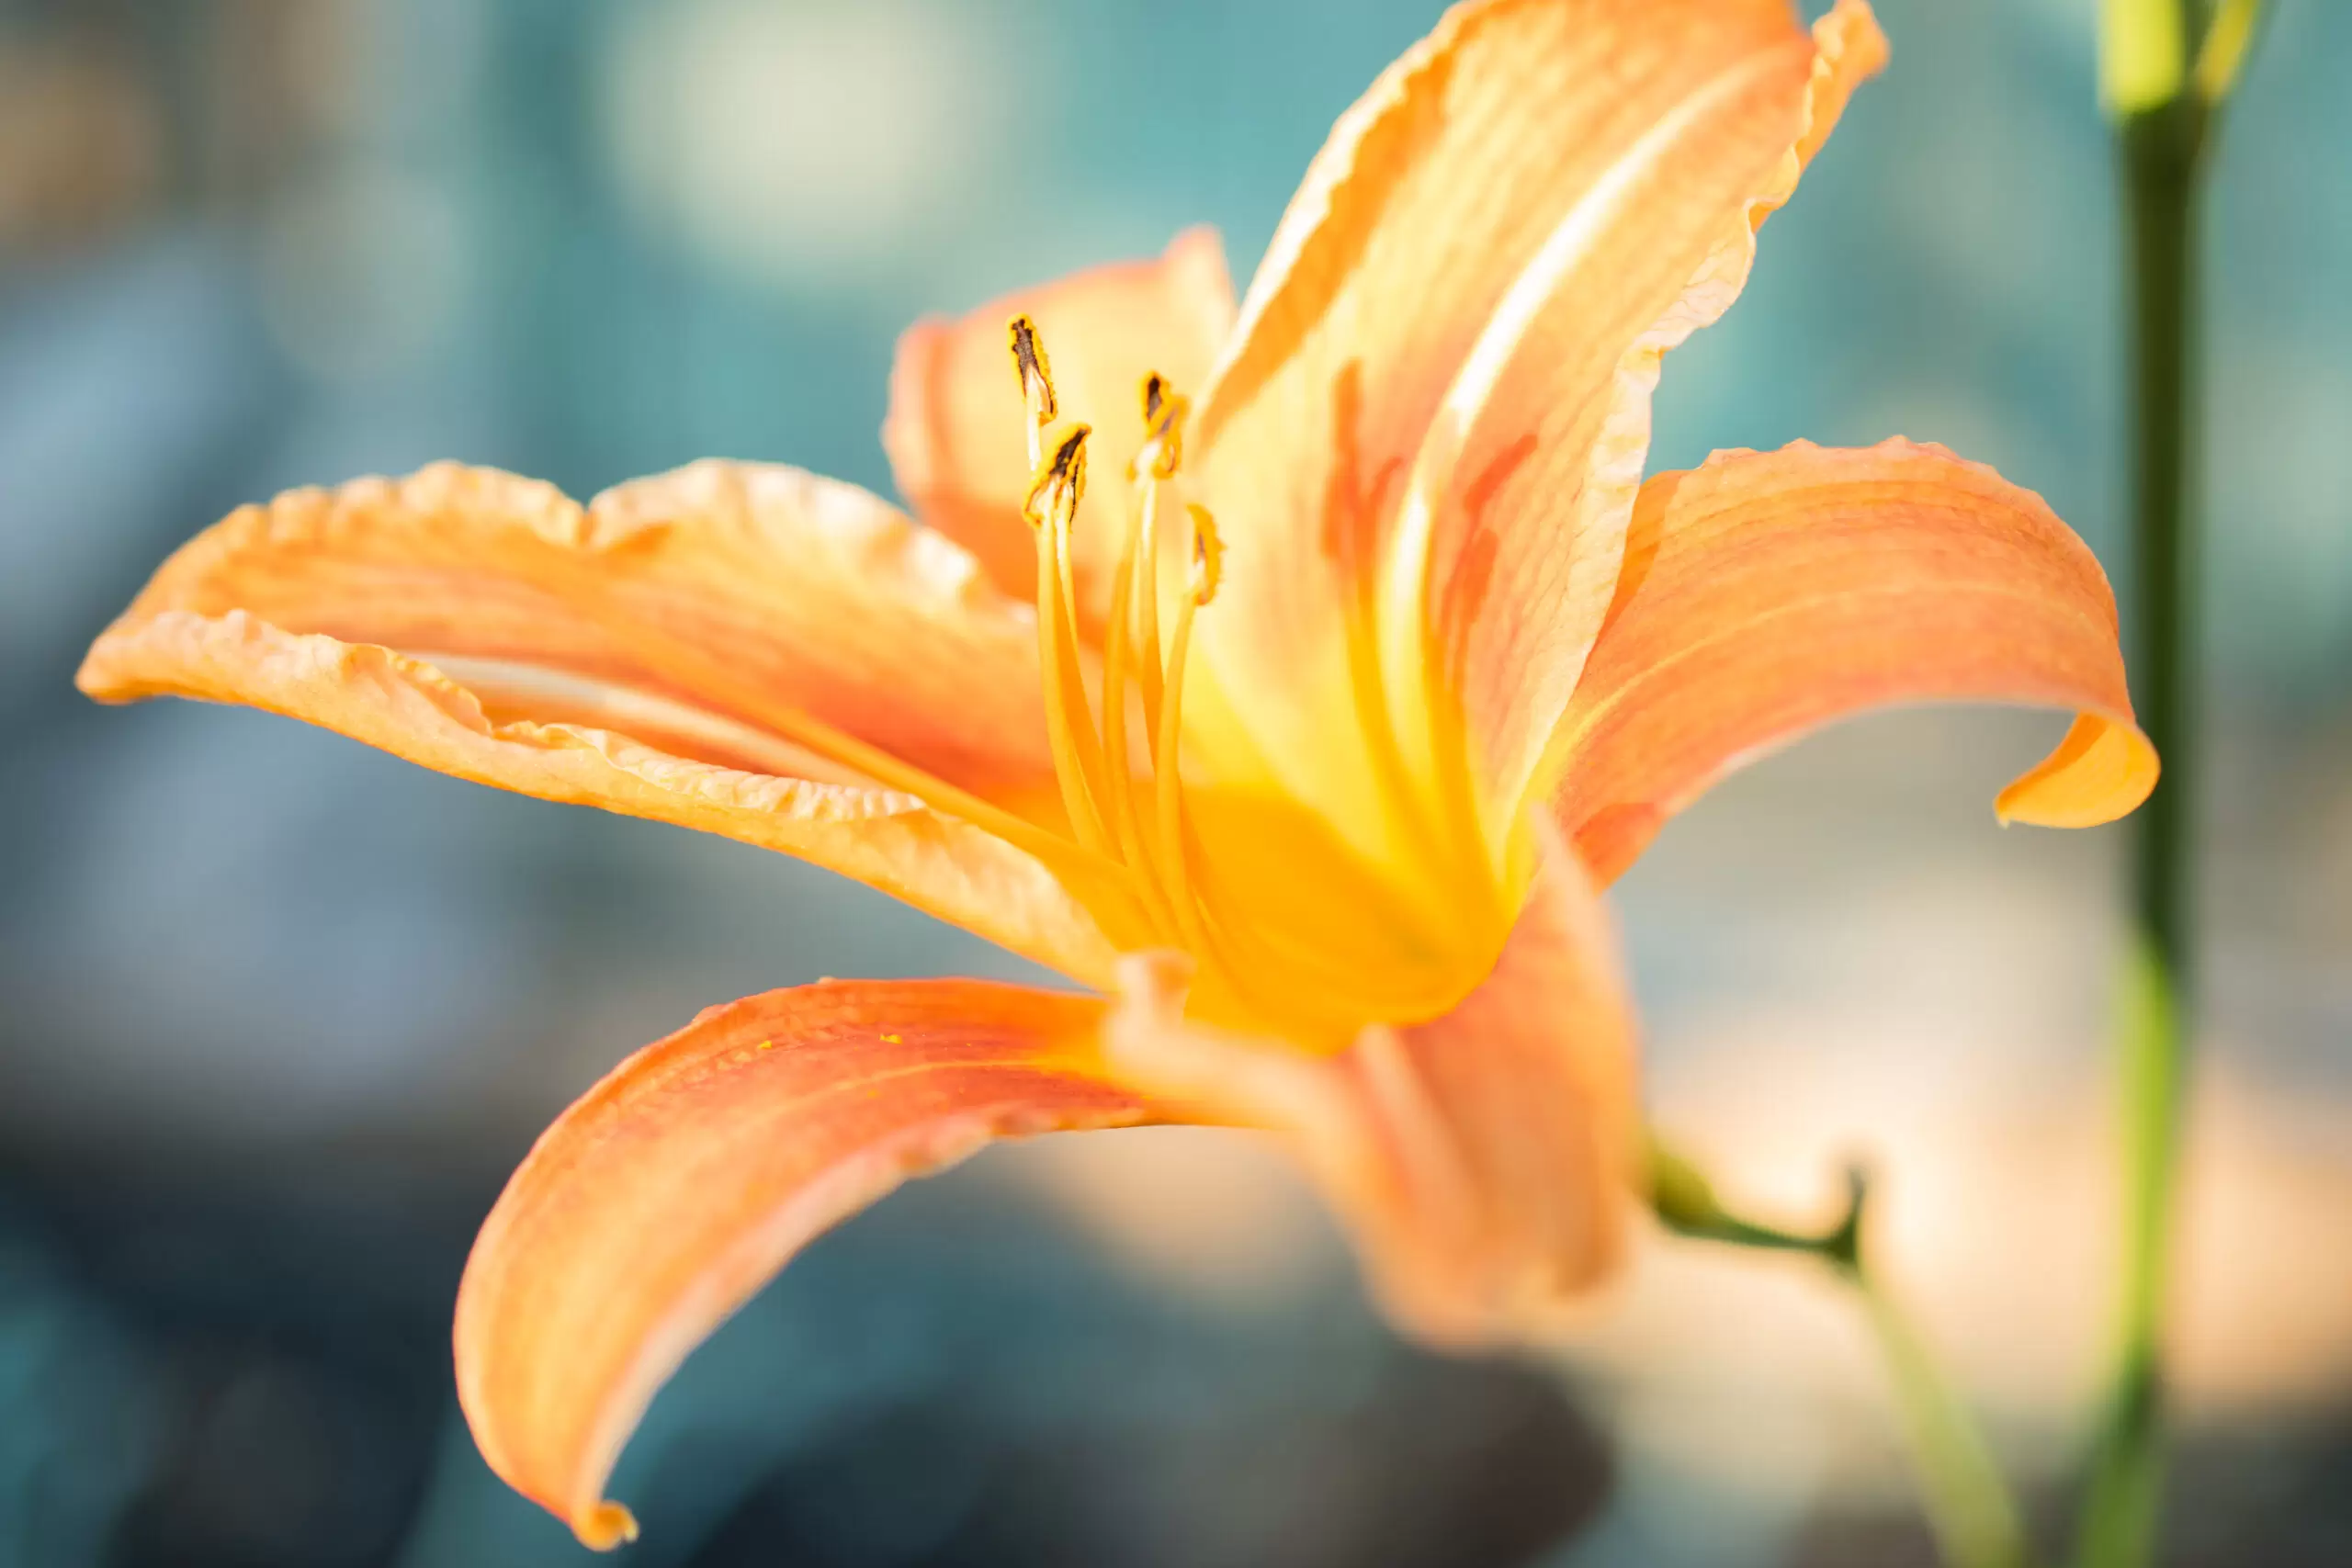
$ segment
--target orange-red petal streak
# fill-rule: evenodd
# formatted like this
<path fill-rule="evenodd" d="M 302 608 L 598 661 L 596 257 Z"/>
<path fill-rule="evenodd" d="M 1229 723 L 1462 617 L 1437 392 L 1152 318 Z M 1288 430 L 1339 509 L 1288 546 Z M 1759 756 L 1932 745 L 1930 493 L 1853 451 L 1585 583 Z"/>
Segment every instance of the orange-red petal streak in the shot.
<path fill-rule="evenodd" d="M 634 1520 L 603 1493 L 614 1462 L 655 1392 L 690 1351 L 814 1236 L 909 1179 L 958 1161 L 995 1138 L 1139 1123 L 1152 1115 L 1146 1102 L 1105 1076 L 1096 1042 L 1102 1004 L 1089 998 L 972 981 L 832 982 L 769 993 L 710 1010 L 682 1031 L 635 1054 L 561 1115 L 517 1169 L 478 1237 L 459 1292 L 454 1340 L 460 1402 L 483 1455 L 501 1477 L 566 1521 L 587 1545 L 607 1548 L 634 1534 Z"/>
<path fill-rule="evenodd" d="M 1665 353 L 1721 316 L 1739 295 L 1753 264 L 1759 224 L 1792 196 L 1809 153 L 1825 141 L 1856 85 L 1885 61 L 1885 42 L 1863 0 L 1845 0 L 1813 30 L 1681 61 L 1689 94 L 1577 201 L 1517 280 L 1455 378 L 1418 457 L 1391 571 L 1393 658 L 1431 659 L 1433 679 L 1462 704 L 1465 757 L 1492 827 L 1513 818 L 1610 604 L 1649 444 L 1651 399 Z"/>
<path fill-rule="evenodd" d="M 1544 394 L 1564 409 L 1608 398 L 1622 355 L 1685 289 L 1727 224 L 1746 225 L 1746 201 L 1795 135 L 1813 51 L 1787 0 L 1476 0 L 1457 6 L 1348 111 L 1310 168 L 1243 303 L 1236 339 L 1201 403 L 1190 462 L 1227 539 L 1227 589 L 1201 630 L 1204 665 L 1274 773 L 1303 798 L 1329 803 L 1351 840 L 1376 849 L 1387 827 L 1361 816 L 1385 807 L 1360 782 L 1383 769 L 1383 739 L 1345 734 L 1363 656 L 1349 627 L 1370 614 L 1416 460 L 1498 314 L 1548 299 L 1547 274 L 1589 308 L 1591 338 L 1577 337 L 1577 384 Z M 1461 491 L 1493 486 L 1523 432 L 1508 431 L 1461 476 Z"/>

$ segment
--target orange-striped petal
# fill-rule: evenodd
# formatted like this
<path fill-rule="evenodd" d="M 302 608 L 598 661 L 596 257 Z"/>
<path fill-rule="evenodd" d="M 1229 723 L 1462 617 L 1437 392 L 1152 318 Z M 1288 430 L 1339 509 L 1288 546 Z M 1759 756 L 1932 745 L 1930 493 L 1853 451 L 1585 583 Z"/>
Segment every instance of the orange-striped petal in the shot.
<path fill-rule="evenodd" d="M 1236 307 L 1220 242 L 1214 229 L 1186 230 L 1156 259 L 1100 266 L 990 302 L 954 321 L 929 319 L 910 329 L 899 341 L 883 438 L 901 495 L 926 522 L 965 543 L 1007 592 L 1027 598 L 1035 583 L 1035 545 L 1021 508 L 1031 485 L 1023 404 L 1008 354 L 1007 324 L 1016 312 L 1035 318 L 1050 361 L 1062 418 L 1091 423 L 1096 481 L 1082 506 L 1073 540 L 1073 567 L 1087 626 L 1099 626 L 1106 614 L 1128 499 L 1123 478 L 1144 436 L 1138 392 L 1145 374 L 1157 369 L 1187 396 L 1198 390 L 1231 326 Z"/>
<path fill-rule="evenodd" d="M 1479 571 L 1468 518 L 1533 460 L 1523 485 L 1574 488 L 1598 458 L 1611 486 L 1638 468 L 1638 382 L 1645 339 L 1670 340 L 1679 299 L 1694 289 L 1693 321 L 1716 306 L 1743 263 L 1752 212 L 1792 177 L 1816 51 L 1785 0 L 1476 0 L 1457 7 L 1342 118 L 1281 224 L 1195 425 L 1197 480 L 1225 529 L 1227 587 L 1199 633 L 1204 666 L 1270 768 L 1303 798 L 1329 804 L 1351 837 L 1376 855 L 1394 836 L 1385 738 L 1364 732 L 1367 639 L 1418 457 L 1436 439 L 1427 497 L 1455 509 L 1439 566 L 1438 604 Z M 1531 599 L 1595 598 L 1609 576 L 1605 539 L 1592 543 L 1598 576 L 1526 585 Z M 1384 612 L 1400 637 L 1417 637 L 1424 609 L 1421 572 L 1407 570 L 1404 606 Z M 1532 635 L 1528 625 L 1504 621 L 1489 635 L 1506 641 Z M 1415 556 L 1425 554 L 1435 520 L 1424 517 Z M 1422 699 L 1410 689 L 1387 694 L 1407 709 Z"/>
<path fill-rule="evenodd" d="M 1662 823 L 1726 771 L 1821 724 L 1882 705 L 1922 701 L 1988 701 L 2074 709 L 2077 723 L 2057 751 L 2003 792 L 1997 807 L 2007 820 L 2079 827 L 2120 818 L 2145 798 L 2158 773 L 2156 754 L 2132 720 L 2111 592 L 2094 556 L 2038 496 L 1939 447 L 1893 440 L 1865 450 L 1824 449 L 1803 442 L 1775 453 L 1722 452 L 1693 471 L 1658 475 L 1643 487 L 1616 599 L 1555 739 L 1556 816 L 1600 878 L 1619 875 Z"/>
<path fill-rule="evenodd" d="M 613 728 L 494 717 L 481 695 L 428 664 L 377 646 L 289 633 L 238 609 L 216 617 L 167 609 L 119 625 L 95 647 L 82 671 L 83 689 L 104 701 L 127 701 L 164 694 L 249 705 L 313 723 L 443 773 L 523 794 L 673 823 L 785 852 L 850 876 L 1091 984 L 1108 981 L 1113 953 L 1100 928 L 1044 864 L 994 835 L 895 791 L 762 773 L 658 748 Z M 775 742 L 742 729 L 733 749 L 755 755 Z"/>
<path fill-rule="evenodd" d="M 1182 1021 L 1182 964 L 1151 953 L 1123 960 L 1124 1001 L 1110 1024 L 1111 1059 L 1126 1080 L 1195 1117 L 1271 1128 L 1295 1140 L 1308 1167 L 1353 1230 L 1374 1287 L 1399 1325 L 1441 1344 L 1467 1345 L 1537 1337 L 1557 1327 L 1577 1302 L 1608 1279 L 1625 1255 L 1634 1213 L 1637 1118 L 1633 1018 L 1608 918 L 1572 852 L 1548 831 L 1536 889 L 1487 980 L 1450 1013 L 1423 1025 L 1368 1028 L 1342 1055 L 1323 1058 Z"/>
<path fill-rule="evenodd" d="M 481 1231 L 459 1289 L 454 1337 L 459 1400 L 484 1457 L 499 1476 L 567 1522 L 586 1545 L 606 1548 L 635 1535 L 635 1520 L 603 1490 L 618 1454 L 657 1390 L 690 1351 L 815 1235 L 913 1177 L 956 1163 L 993 1139 L 1144 1122 L 1152 1109 L 1104 1075 L 1097 1041 L 1102 1003 L 1090 998 L 972 981 L 832 982 L 768 993 L 707 1010 L 684 1030 L 635 1054 L 562 1114 L 517 1169 Z"/>
<path fill-rule="evenodd" d="M 582 508 L 548 485 L 492 470 L 440 463 L 403 479 L 364 479 L 332 491 L 303 488 L 237 512 L 175 553 L 119 621 L 110 638 L 169 610 L 218 617 L 238 609 L 285 631 L 376 645 L 466 671 L 499 717 L 582 718 L 627 729 L 624 712 L 688 709 L 786 738 L 796 718 L 813 719 L 984 798 L 1022 806 L 1056 795 L 1035 671 L 1035 639 L 1027 606 L 994 592 L 965 553 L 864 491 L 788 468 L 710 461 L 618 486 Z M 104 669 L 108 641 L 102 638 L 92 669 Z"/>
<path fill-rule="evenodd" d="M 1724 313 L 1746 283 L 1763 218 L 1785 203 L 1858 83 L 1884 62 L 1886 45 L 1864 0 L 1843 0 L 1804 39 L 1793 37 L 1726 62 L 1585 195 L 1550 234 L 1474 345 L 1418 456 L 1389 570 L 1397 613 L 1388 619 L 1392 669 L 1400 686 L 1424 660 L 1462 705 L 1467 753 L 1493 830 L 1513 820 L 1551 731 L 1566 705 L 1611 598 L 1649 443 L 1651 397 L 1665 353 Z"/>
<path fill-rule="evenodd" d="M 182 548 L 91 649 L 77 678 L 83 691 L 109 703 L 168 694 L 257 706 L 325 727 L 426 766 L 499 788 L 675 823 L 790 853 L 858 879 L 1083 980 L 1107 982 L 1111 945 L 1058 878 L 1053 840 L 1014 811 L 1051 791 L 1027 611 L 996 596 L 960 551 L 858 491 L 791 470 L 707 464 L 616 489 L 582 510 L 547 485 L 447 464 L 408 479 L 295 491 L 239 513 Z M 916 758 L 912 781 L 888 747 Z"/>

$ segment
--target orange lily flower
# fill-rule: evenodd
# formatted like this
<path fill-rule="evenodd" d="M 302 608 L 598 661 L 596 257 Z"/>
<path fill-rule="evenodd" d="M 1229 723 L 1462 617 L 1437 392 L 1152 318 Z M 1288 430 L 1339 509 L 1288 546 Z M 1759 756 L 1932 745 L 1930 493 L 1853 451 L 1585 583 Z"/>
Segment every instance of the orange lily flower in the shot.
<path fill-rule="evenodd" d="M 884 440 L 918 523 L 865 492 L 785 468 L 707 461 L 576 504 L 543 483 L 449 464 L 244 508 L 181 549 L 90 652 L 79 683 L 107 702 L 165 694 L 270 708 L 480 783 L 701 829 L 796 855 L 875 886 L 1069 976 L 1091 995 L 967 981 L 824 982 L 728 1003 L 628 1059 L 542 1136 L 485 1223 L 459 1292 L 455 1339 L 461 1403 L 492 1467 L 599 1547 L 636 1528 L 602 1489 L 629 1431 L 669 1371 L 811 1236 L 899 1183 L 1005 1136 L 1181 1120 L 1270 1129 L 1289 1137 L 1357 1234 L 1374 1287 L 1402 1323 L 1449 1343 L 1521 1333 L 1606 1277 L 1629 1245 L 1638 1156 L 1633 1032 L 1596 886 L 1618 874 L 1667 818 L 1743 759 L 1833 718 L 1897 700 L 1968 699 L 2052 705 L 2078 716 L 2062 746 L 1998 797 L 2005 818 L 2068 827 L 2112 819 L 2146 796 L 2157 762 L 2130 715 L 2110 592 L 2093 557 L 2037 497 L 1932 446 L 1732 453 L 1643 482 L 1651 393 L 1664 352 L 1727 308 L 1749 271 L 1755 238 L 1885 46 L 1865 4 L 1845 0 L 1808 32 L 1781 0 L 1470 0 L 1388 70 L 1335 127 L 1237 310 L 1215 235 L 1188 231 L 1157 260 L 1088 272 L 903 339 Z"/>

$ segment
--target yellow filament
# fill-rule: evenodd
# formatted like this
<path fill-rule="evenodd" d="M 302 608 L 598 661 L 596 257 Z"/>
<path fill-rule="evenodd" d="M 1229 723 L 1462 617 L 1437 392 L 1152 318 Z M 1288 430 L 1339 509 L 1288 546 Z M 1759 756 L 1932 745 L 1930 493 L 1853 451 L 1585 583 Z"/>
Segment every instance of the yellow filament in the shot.
<path fill-rule="evenodd" d="M 1161 486 L 1159 475 L 1148 475 L 1141 482 L 1141 500 L 1136 525 L 1134 598 L 1135 638 L 1144 656 L 1140 661 L 1140 688 L 1148 736 L 1157 738 L 1164 695 L 1158 578 L 1159 533 L 1158 523 Z"/>
<path fill-rule="evenodd" d="M 1057 509 L 1051 519 L 1057 574 L 1059 626 L 1061 637 L 1075 668 L 1080 641 L 1077 620 L 1079 601 L 1074 580 L 1073 545 L 1074 526 L 1082 483 L 1082 475 L 1066 507 Z M 1077 688 L 1080 710 L 1085 711 L 1083 685 Z"/>
<path fill-rule="evenodd" d="M 1038 536 L 1037 624 L 1048 732 L 1067 811 L 1080 842 L 1098 853 L 1115 853 L 1100 806 L 1106 796 L 1100 746 L 1089 712 L 1073 624 L 1065 597 L 1069 575 L 1067 560 L 1069 526 L 1083 493 L 1087 426 L 1078 424 L 1057 445 L 1050 462 L 1041 468 L 1025 508 Z"/>
<path fill-rule="evenodd" d="M 1106 630 L 1103 721 L 1114 814 L 1124 852 L 1156 889 L 1164 872 L 1152 862 L 1158 847 L 1137 807 L 1127 743 L 1126 696 L 1131 672 L 1138 673 L 1144 713 L 1144 748 L 1152 756 L 1159 732 L 1163 678 L 1157 602 L 1157 517 L 1160 483 L 1173 477 L 1180 464 L 1182 430 L 1190 404 L 1156 371 L 1146 374 L 1141 385 L 1141 412 L 1146 436 L 1128 469 L 1136 488 L 1115 576 L 1112 615 Z M 1155 771 L 1153 787 L 1156 795 L 1166 773 Z"/>
<path fill-rule="evenodd" d="M 1127 716 L 1128 673 L 1136 656 L 1128 625 L 1133 595 L 1132 570 L 1136 531 L 1131 525 L 1123 546 L 1105 642 L 1102 719 L 1107 765 L 1108 802 L 1121 857 L 1139 871 L 1157 923 L 1164 931 L 1176 924 L 1155 871 L 1137 807 L 1128 744 Z"/>
<path fill-rule="evenodd" d="M 1183 671 L 1189 654 L 1192 629 L 1196 611 L 1215 591 L 1212 580 L 1186 593 L 1178 609 L 1168 658 L 1167 676 L 1153 747 L 1155 805 L 1160 852 L 1159 872 L 1165 882 L 1168 899 L 1182 915 L 1193 912 L 1194 900 L 1190 883 L 1180 775 Z M 1214 524 L 1204 508 L 1188 507 L 1189 540 L 1197 553 L 1203 540 L 1215 541 Z"/>
<path fill-rule="evenodd" d="M 1157 741 L 1163 686 L 1158 585 L 1158 514 L 1163 481 L 1172 479 L 1181 465 L 1182 428 L 1189 412 L 1189 400 L 1174 391 L 1158 372 L 1148 373 L 1142 385 L 1142 412 L 1148 436 L 1133 465 L 1132 476 L 1139 488 L 1140 502 L 1133 543 L 1136 554 L 1136 641 L 1148 654 L 1140 666 L 1148 741 Z"/>

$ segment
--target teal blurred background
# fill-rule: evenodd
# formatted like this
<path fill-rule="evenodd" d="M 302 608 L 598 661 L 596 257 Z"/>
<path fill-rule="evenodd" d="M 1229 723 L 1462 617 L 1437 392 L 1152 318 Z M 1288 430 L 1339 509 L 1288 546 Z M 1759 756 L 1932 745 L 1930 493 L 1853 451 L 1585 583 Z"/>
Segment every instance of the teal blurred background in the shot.
<path fill-rule="evenodd" d="M 79 652 L 171 547 L 244 500 L 449 456 L 548 477 L 575 494 L 708 454 L 788 461 L 888 490 L 876 434 L 893 336 L 909 321 L 1215 222 L 1243 280 L 1329 121 L 1438 12 L 1427 0 L 0 0 L 0 1565 L 559 1564 L 587 1555 L 487 1475 L 457 1420 L 446 1350 L 450 1300 L 470 1233 L 537 1128 L 617 1058 L 714 1001 L 821 975 L 1019 974 L 1017 963 L 856 887 L 744 847 L 475 789 L 261 715 L 169 704 L 103 712 L 71 689 Z M 1234 1135 L 1143 1133 L 1005 1150 L 900 1196 L 823 1242 L 695 1359 L 659 1404 L 616 1483 L 649 1529 L 629 1561 L 656 1564 L 1633 1565 L 1926 1562 L 1883 1393 L 1849 1306 L 1804 1270 L 1658 1245 L 1558 1364 L 1445 1362 L 1398 1346 L 1365 1312 L 1340 1245 L 1276 1160 Z M 2056 731 L 2048 716 L 1928 712 L 1868 719 L 1766 761 L 1674 825 L 1618 892 L 1649 1034 L 1652 1109 L 1753 1204 L 1800 1218 L 1826 1210 L 1845 1156 L 1876 1158 L 1894 1269 L 2052 1519 L 2096 1368 L 2109 1210 L 2100 1077 L 2121 835 L 1996 829 L 1990 793 Z M 2177 1563 L 2352 1562 L 2352 6 L 2285 0 L 2222 140 L 2212 203 L 2205 642 L 2215 737 L 2201 904 L 2210 991 L 2187 1220 Z M 2119 267 L 2110 158 L 2093 99 L 2093 0 L 1884 0 L 1894 53 L 1779 218 L 1744 301 L 1668 362 L 1653 467 L 1688 466 L 1716 446 L 1938 439 L 2045 493 L 2120 581 Z"/>

